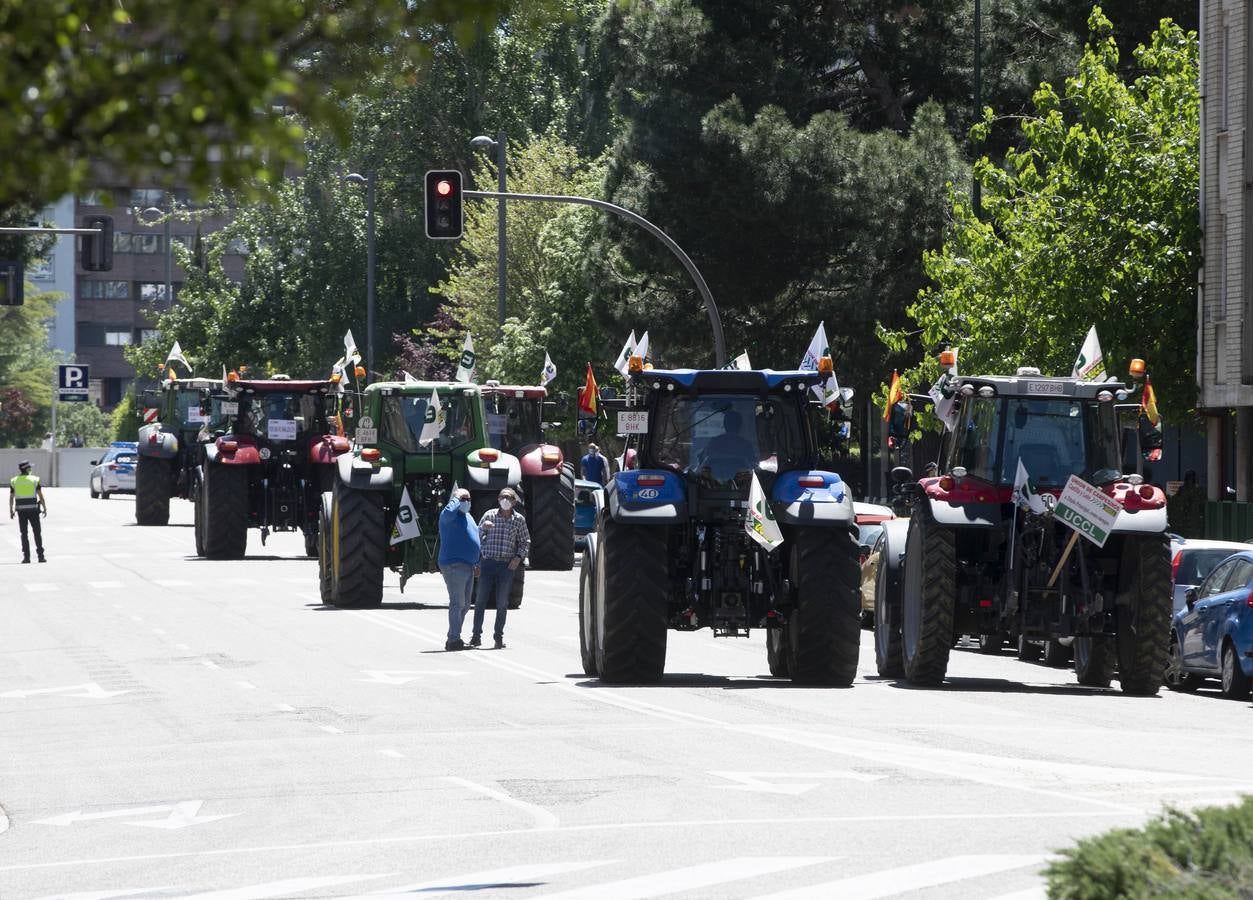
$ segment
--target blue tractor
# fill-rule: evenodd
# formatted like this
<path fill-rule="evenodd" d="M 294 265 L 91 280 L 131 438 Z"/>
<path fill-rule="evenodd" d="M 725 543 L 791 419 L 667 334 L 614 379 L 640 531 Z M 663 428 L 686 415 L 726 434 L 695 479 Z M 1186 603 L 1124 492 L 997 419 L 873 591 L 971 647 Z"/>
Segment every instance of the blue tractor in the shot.
<path fill-rule="evenodd" d="M 748 637 L 752 628 L 765 628 L 769 672 L 806 684 L 849 685 L 856 674 L 860 639 L 859 557 L 851 495 L 837 473 L 815 469 L 816 447 L 810 417 L 814 388 L 827 380 L 831 362 L 824 358 L 821 371 L 646 370 L 632 358 L 627 393 L 618 415 L 620 428 L 636 451 L 636 468 L 618 472 L 598 498 L 595 530 L 587 535 L 580 580 L 580 644 L 584 673 L 610 683 L 656 683 L 663 675 L 668 631 L 710 628 L 716 637 Z M 774 519 L 784 540 L 771 548 L 749 535 L 750 490 L 755 480 L 763 494 L 758 515 Z"/>

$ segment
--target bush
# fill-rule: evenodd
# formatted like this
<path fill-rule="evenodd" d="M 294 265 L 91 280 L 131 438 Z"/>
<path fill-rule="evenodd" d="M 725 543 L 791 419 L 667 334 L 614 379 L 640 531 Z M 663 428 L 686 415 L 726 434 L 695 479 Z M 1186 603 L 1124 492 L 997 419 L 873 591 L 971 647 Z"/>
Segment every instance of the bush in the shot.
<path fill-rule="evenodd" d="M 1062 851 L 1061 858 L 1045 869 L 1050 900 L 1112 900 L 1116 898 L 1194 898 L 1198 900 L 1226 900 L 1253 896 L 1253 797 L 1245 797 L 1239 806 L 1203 808 L 1190 813 L 1170 809 L 1140 829 L 1120 829 L 1080 841 L 1076 847 Z"/>
<path fill-rule="evenodd" d="M 58 407 L 56 443 L 58 447 L 67 447 L 72 445 L 72 439 L 77 436 L 83 438 L 83 446 L 98 447 L 106 445 L 112 438 L 112 425 L 108 416 L 94 403 L 89 401 L 81 403 L 62 403 Z"/>
<path fill-rule="evenodd" d="M 134 394 L 128 392 L 123 397 L 112 413 L 112 423 L 113 441 L 136 441 L 138 433 L 138 413 Z"/>

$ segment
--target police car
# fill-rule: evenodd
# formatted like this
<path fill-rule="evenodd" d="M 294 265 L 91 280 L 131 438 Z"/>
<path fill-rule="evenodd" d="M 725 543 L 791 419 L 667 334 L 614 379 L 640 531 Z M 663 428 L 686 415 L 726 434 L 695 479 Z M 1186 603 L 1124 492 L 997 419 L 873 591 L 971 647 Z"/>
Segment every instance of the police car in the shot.
<path fill-rule="evenodd" d="M 94 499 L 108 499 L 112 493 L 135 493 L 135 472 L 138 459 L 137 442 L 113 442 L 102 458 L 91 462 L 93 467 L 89 481 L 90 496 Z"/>

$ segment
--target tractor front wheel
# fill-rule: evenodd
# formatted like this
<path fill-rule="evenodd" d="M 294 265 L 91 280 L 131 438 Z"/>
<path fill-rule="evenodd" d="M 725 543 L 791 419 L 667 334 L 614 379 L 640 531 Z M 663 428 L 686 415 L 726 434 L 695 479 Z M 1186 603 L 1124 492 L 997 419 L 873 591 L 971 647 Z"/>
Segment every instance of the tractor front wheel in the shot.
<path fill-rule="evenodd" d="M 648 683 L 660 681 L 663 675 L 667 640 L 669 583 L 668 527 L 620 524 L 603 515 L 598 529 L 595 602 L 596 667 L 602 680 L 611 683 Z"/>
<path fill-rule="evenodd" d="M 1124 538 L 1120 591 L 1128 602 L 1118 608 L 1118 629 L 1117 638 L 1118 676 L 1122 692 L 1134 695 L 1151 696 L 1157 694 L 1163 681 L 1169 648 L 1172 602 L 1171 559 L 1168 539 L 1163 535 Z"/>
<path fill-rule="evenodd" d="M 791 553 L 791 577 L 795 600 L 786 628 L 788 639 L 788 672 L 795 683 L 849 686 L 856 675 L 860 644 L 859 549 L 850 532 L 842 529 L 799 528 L 794 530 Z"/>
<path fill-rule="evenodd" d="M 381 605 L 388 536 L 385 524 L 384 494 L 379 491 L 357 490 L 337 480 L 332 493 L 328 558 L 331 570 L 330 601 L 332 605 L 345 608 L 375 607 Z"/>
<path fill-rule="evenodd" d="M 246 552 L 249 511 L 249 473 L 246 467 L 217 464 L 206 466 L 201 487 L 202 517 L 202 538 L 205 556 L 210 559 L 242 559 Z"/>
<path fill-rule="evenodd" d="M 170 461 L 141 455 L 138 461 L 136 472 L 136 488 L 135 511 L 137 525 L 144 526 L 160 526 L 167 525 L 169 520 L 170 482 Z"/>
<path fill-rule="evenodd" d="M 955 544 L 953 530 L 938 525 L 925 502 L 915 508 L 909 527 L 904 565 L 902 609 L 902 656 L 906 676 L 911 683 L 922 685 L 938 685 L 944 680 L 953 641 L 956 588 Z"/>

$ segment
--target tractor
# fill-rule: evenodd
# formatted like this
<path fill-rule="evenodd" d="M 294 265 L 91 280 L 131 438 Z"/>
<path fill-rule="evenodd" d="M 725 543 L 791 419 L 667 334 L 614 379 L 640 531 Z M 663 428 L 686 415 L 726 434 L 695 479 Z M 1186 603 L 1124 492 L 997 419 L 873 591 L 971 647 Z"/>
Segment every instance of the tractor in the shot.
<path fill-rule="evenodd" d="M 531 537 L 529 568 L 536 570 L 571 570 L 574 559 L 574 541 L 575 472 L 573 465 L 566 463 L 559 447 L 544 441 L 545 420 L 543 416 L 544 406 L 553 406 L 544 387 L 509 386 L 488 380 L 481 390 L 486 416 L 489 440 L 492 446 L 517 458 L 521 467 L 521 488 L 522 512 L 526 515 Z"/>
<path fill-rule="evenodd" d="M 332 381 L 295 380 L 279 375 L 267 380 L 242 380 L 233 372 L 228 377 L 218 409 L 218 418 L 209 425 L 214 438 L 205 447 L 195 512 L 195 537 L 197 554 L 213 559 L 240 559 L 245 553 L 249 528 L 260 528 L 263 546 L 271 531 L 303 531 L 305 552 L 310 557 L 318 555 L 319 498 L 333 483 L 336 459 L 350 449 L 348 439 L 336 433 L 327 416 L 328 395 L 336 388 Z"/>
<path fill-rule="evenodd" d="M 356 403 L 354 448 L 337 460 L 335 477 L 322 497 L 319 575 L 322 603 L 347 608 L 379 606 L 382 600 L 384 570 L 399 571 L 402 591 L 410 576 L 437 571 L 439 533 L 437 520 L 455 485 L 469 489 L 475 519 L 496 505 L 498 492 L 507 486 L 520 493 L 521 465 L 516 457 L 490 445 L 480 387 L 464 382 L 377 382 L 363 389 Z M 520 606 L 526 573 L 521 567 L 514 574 L 509 608 Z M 418 536 L 394 541 L 393 532 L 399 537 L 398 524 L 417 524 Z M 431 402 L 433 393 L 438 396 L 439 412 Z"/>
<path fill-rule="evenodd" d="M 221 390 L 222 381 L 202 378 L 167 379 L 157 389 L 142 391 L 142 422 L 137 436 L 139 458 L 136 475 L 136 495 L 135 512 L 137 525 L 167 525 L 169 518 L 169 503 L 172 496 L 191 500 L 196 493 L 203 446 L 210 436 L 206 426 L 212 418 L 218 401 L 213 396 Z"/>
<path fill-rule="evenodd" d="M 1165 495 L 1136 474 L 1123 475 L 1117 403 L 1133 393 L 1129 384 L 1041 376 L 1037 368 L 1020 368 L 1014 376 L 955 376 L 956 420 L 945 440 L 938 475 L 915 481 L 911 470 L 899 466 L 892 475 L 911 512 L 908 519 L 888 522 L 876 584 L 875 626 L 876 660 L 880 675 L 936 686 L 946 678 L 950 649 L 961 634 L 974 634 L 997 646 L 1006 639 L 1029 645 L 1050 642 L 1073 648 L 1078 682 L 1108 688 L 1117 669 L 1121 689 L 1127 694 L 1152 695 L 1159 690 L 1166 662 L 1171 612 L 1171 571 Z M 1074 512 L 1067 496 L 1093 497 L 1112 524 L 1105 530 Z M 1133 374 L 1144 364 L 1136 359 Z"/>
<path fill-rule="evenodd" d="M 814 468 L 817 452 L 809 415 L 811 389 L 829 378 L 831 360 L 823 358 L 819 371 L 645 369 L 637 356 L 628 362 L 628 391 L 618 412 L 618 431 L 632 436 L 637 466 L 617 473 L 597 499 L 596 531 L 587 535 L 580 580 L 580 648 L 584 673 L 610 683 L 654 683 L 663 677 L 668 631 L 710 628 L 715 637 L 748 637 L 753 628 L 765 628 L 769 672 L 802 683 L 849 685 L 856 674 L 860 636 L 859 564 L 851 495 L 838 474 Z M 748 532 L 764 518 L 777 524 L 783 544 L 767 546 Z"/>

